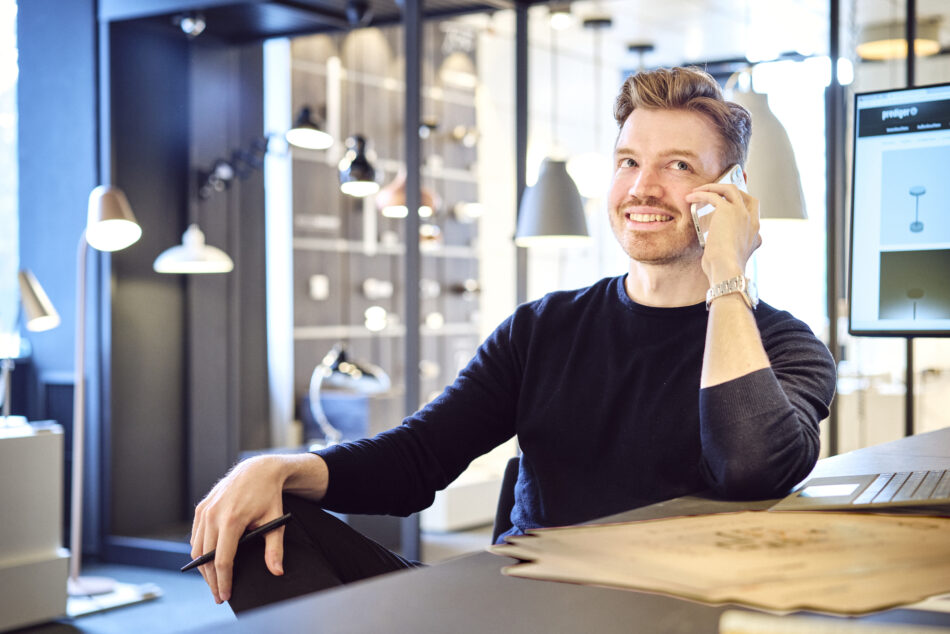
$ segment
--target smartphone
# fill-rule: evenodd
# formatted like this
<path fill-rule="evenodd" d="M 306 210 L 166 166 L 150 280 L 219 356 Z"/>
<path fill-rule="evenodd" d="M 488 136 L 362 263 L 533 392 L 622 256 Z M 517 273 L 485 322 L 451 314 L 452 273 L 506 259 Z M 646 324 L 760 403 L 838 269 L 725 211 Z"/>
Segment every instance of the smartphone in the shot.
<path fill-rule="evenodd" d="M 699 208 L 697 203 L 691 204 L 691 212 L 700 247 L 704 249 L 706 241 L 706 234 L 700 228 L 700 218 L 716 210 L 712 205 L 704 205 Z M 748 191 L 746 185 L 741 166 L 736 164 L 728 169 L 717 181 L 717 183 L 728 184 L 733 184 L 744 192 Z"/>

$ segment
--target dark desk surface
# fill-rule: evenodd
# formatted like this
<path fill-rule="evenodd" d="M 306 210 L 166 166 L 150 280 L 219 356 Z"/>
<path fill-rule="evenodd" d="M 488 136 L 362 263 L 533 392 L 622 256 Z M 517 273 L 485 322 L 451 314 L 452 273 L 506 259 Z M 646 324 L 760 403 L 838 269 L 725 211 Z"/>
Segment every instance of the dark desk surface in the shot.
<path fill-rule="evenodd" d="M 728 607 L 712 607 L 690 601 L 641 592 L 505 577 L 499 570 L 514 561 L 485 552 L 467 556 L 424 569 L 396 573 L 290 601 L 251 612 L 220 632 L 304 631 L 327 632 L 572 632 L 717 632 L 719 615 Z M 920 469 L 950 468 L 950 428 L 820 460 L 813 474 L 824 476 Z M 671 516 L 769 508 L 775 501 L 726 502 L 689 495 L 614 516 L 608 521 L 652 519 Z M 950 615 L 909 610 L 892 610 L 863 618 L 879 622 L 899 622 L 950 626 Z"/>

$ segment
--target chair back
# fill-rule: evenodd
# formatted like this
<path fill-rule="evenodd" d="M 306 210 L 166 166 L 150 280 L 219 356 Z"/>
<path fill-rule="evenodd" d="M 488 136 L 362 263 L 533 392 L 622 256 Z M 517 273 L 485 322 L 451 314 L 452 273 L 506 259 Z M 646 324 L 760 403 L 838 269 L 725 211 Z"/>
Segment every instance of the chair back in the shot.
<path fill-rule="evenodd" d="M 499 537 L 513 526 L 510 517 L 515 501 L 515 486 L 517 481 L 520 465 L 520 456 L 510 458 L 506 465 L 501 486 L 492 535 L 492 544 L 497 543 Z"/>

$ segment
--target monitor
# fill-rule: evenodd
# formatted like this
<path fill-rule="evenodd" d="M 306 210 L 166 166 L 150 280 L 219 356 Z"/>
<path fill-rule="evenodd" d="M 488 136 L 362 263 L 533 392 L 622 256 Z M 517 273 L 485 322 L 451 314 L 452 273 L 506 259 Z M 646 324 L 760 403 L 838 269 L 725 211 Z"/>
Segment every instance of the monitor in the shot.
<path fill-rule="evenodd" d="M 950 84 L 855 94 L 854 106 L 853 157 L 849 283 L 850 333 L 858 335 L 907 336 L 950 336 Z"/>

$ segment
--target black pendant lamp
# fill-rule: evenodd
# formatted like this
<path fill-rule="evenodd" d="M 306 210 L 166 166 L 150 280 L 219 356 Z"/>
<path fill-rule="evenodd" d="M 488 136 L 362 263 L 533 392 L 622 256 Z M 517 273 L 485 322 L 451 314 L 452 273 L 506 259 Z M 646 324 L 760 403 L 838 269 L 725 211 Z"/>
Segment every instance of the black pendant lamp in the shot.
<path fill-rule="evenodd" d="M 362 198 L 376 193 L 379 189 L 379 185 L 375 180 L 375 170 L 368 158 L 366 151 L 366 138 L 358 134 L 347 139 L 347 150 L 339 165 L 340 188 L 343 193 L 352 196 Z"/>

